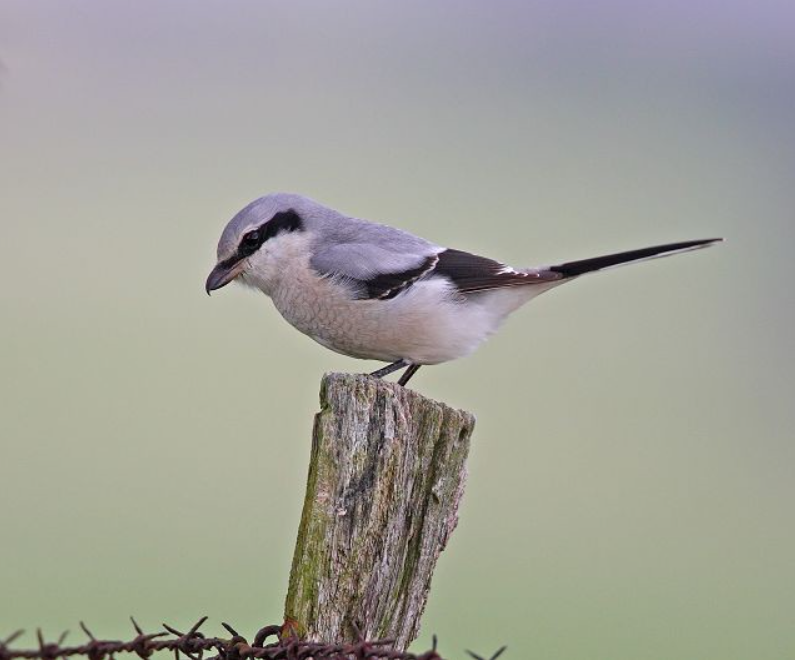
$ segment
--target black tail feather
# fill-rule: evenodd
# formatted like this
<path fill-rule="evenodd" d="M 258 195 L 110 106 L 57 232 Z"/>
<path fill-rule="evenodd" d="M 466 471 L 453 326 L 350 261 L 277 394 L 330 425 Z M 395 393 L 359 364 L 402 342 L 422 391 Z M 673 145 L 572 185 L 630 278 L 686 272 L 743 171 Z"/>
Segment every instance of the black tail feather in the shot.
<path fill-rule="evenodd" d="M 723 240 L 719 238 L 689 241 L 656 246 L 560 264 L 549 268 L 548 270 L 558 273 L 564 277 L 575 277 L 589 272 L 596 271 L 627 263 L 655 258 L 706 247 Z"/>

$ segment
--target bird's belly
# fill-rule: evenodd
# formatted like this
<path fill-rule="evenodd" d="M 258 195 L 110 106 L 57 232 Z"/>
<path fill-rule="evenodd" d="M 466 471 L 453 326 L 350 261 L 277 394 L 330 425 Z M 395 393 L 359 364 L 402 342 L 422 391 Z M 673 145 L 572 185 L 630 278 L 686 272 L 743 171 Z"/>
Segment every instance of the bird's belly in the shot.
<path fill-rule="evenodd" d="M 366 301 L 348 300 L 334 291 L 321 292 L 315 287 L 300 288 L 295 286 L 288 292 L 281 291 L 272 297 L 275 305 L 284 318 L 297 329 L 327 348 L 349 356 L 367 359 L 397 360 L 389 350 L 390 338 L 384 331 L 378 313 Z"/>
<path fill-rule="evenodd" d="M 284 318 L 297 329 L 327 348 L 352 357 L 388 361 L 403 359 L 419 364 L 436 364 L 467 355 L 495 330 L 501 320 L 483 306 L 462 303 L 447 291 L 448 285 L 442 281 L 430 281 L 417 283 L 404 293 L 390 300 L 357 300 L 349 298 L 347 291 L 328 278 L 306 283 L 293 279 L 289 287 L 277 287 L 272 296 L 275 305 Z"/>

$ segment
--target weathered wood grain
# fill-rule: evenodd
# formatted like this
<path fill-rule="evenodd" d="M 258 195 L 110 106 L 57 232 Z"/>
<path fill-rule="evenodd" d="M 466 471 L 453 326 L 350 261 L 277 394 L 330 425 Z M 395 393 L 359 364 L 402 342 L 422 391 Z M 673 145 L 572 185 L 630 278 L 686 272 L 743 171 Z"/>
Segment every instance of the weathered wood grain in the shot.
<path fill-rule="evenodd" d="M 303 512 L 294 555 L 285 612 L 308 639 L 330 641 L 354 640 L 357 627 L 366 638 L 395 638 L 397 648 L 404 649 L 417 636 L 436 561 L 458 523 L 458 507 L 464 490 L 467 456 L 475 417 L 392 383 L 362 375 L 330 374 L 323 377 L 320 396 L 321 408 L 315 419 L 310 466 Z"/>

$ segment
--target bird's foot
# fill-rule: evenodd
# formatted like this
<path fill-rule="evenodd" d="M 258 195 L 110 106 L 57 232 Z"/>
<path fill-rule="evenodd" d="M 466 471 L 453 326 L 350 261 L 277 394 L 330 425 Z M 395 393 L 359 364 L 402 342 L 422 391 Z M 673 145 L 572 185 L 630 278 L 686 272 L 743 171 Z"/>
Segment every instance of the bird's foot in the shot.
<path fill-rule="evenodd" d="M 398 384 L 404 387 L 417 371 L 421 365 L 411 363 L 406 360 L 401 359 L 369 374 L 371 377 L 380 378 L 406 367 L 406 370 L 399 379 Z"/>
<path fill-rule="evenodd" d="M 421 365 L 417 364 L 410 364 L 397 383 L 402 386 L 406 386 L 408 382 L 419 369 Z"/>
<path fill-rule="evenodd" d="M 410 366 L 408 362 L 402 359 L 401 359 L 371 373 L 369 375 L 376 378 L 381 378 L 394 372 L 405 367 Z"/>

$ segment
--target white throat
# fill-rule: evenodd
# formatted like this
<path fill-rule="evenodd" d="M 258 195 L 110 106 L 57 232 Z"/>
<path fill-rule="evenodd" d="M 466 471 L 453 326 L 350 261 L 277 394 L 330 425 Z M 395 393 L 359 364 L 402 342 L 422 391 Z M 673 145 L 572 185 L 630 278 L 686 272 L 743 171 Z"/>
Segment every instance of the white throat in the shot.
<path fill-rule="evenodd" d="M 247 258 L 247 262 L 240 277 L 243 283 L 258 289 L 271 297 L 296 267 L 308 268 L 310 237 L 306 231 L 282 233 L 265 242 L 256 253 Z"/>

